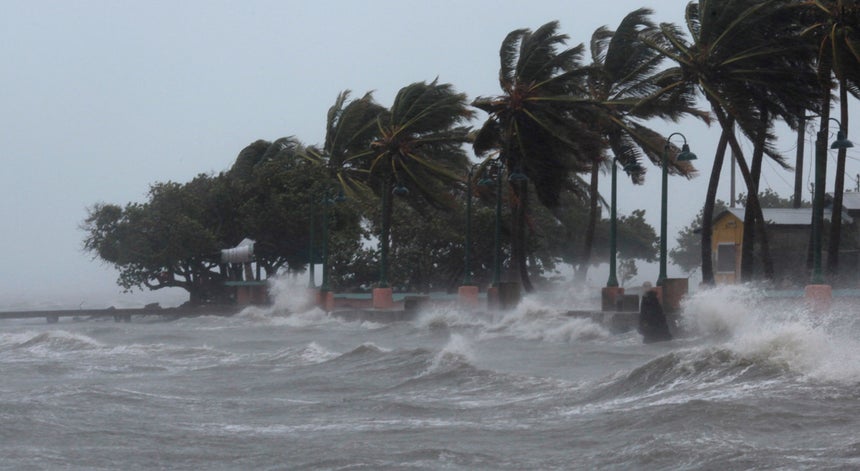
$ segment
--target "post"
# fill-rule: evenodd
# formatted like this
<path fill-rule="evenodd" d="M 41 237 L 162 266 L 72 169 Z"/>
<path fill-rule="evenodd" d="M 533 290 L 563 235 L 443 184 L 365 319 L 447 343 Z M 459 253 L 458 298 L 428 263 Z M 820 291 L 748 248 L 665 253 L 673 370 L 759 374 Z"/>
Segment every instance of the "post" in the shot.
<path fill-rule="evenodd" d="M 470 286 L 472 283 L 472 278 L 470 264 L 471 238 L 472 197 L 472 185 L 473 173 L 476 165 L 473 165 L 470 169 L 468 174 L 467 189 L 467 199 L 465 235 L 464 260 L 464 272 L 465 270 L 463 286 Z"/>
<path fill-rule="evenodd" d="M 390 219 L 389 215 L 391 211 L 390 205 L 392 204 L 391 197 L 391 179 L 389 175 L 384 178 L 382 197 L 382 226 L 380 240 L 380 276 L 378 284 L 378 288 L 388 288 L 389 284 L 387 278 L 388 258 L 390 231 Z"/>
<path fill-rule="evenodd" d="M 606 287 L 619 287 L 616 273 L 617 255 L 617 179 L 617 159 L 613 158 L 611 174 L 611 194 L 610 217 L 610 230 L 609 234 L 610 242 L 610 257 L 609 276 Z"/>
<path fill-rule="evenodd" d="M 329 290 L 328 277 L 329 277 L 328 254 L 328 229 L 329 221 L 328 208 L 331 203 L 328 189 L 326 190 L 324 195 L 322 217 L 322 251 L 321 255 L 322 261 L 322 280 L 320 290 L 323 295 Z"/>
<path fill-rule="evenodd" d="M 315 203 L 312 198 L 310 209 L 309 238 L 309 251 L 308 255 L 309 259 L 309 280 L 308 289 L 315 289 L 315 271 L 314 248 L 314 235 Z"/>
<path fill-rule="evenodd" d="M 501 264 L 500 244 L 501 220 L 501 203 L 502 181 L 502 166 L 501 161 L 497 161 L 496 164 L 496 198 L 495 219 L 494 242 L 494 259 L 493 286 L 498 287 L 500 282 Z"/>
<path fill-rule="evenodd" d="M 825 164 L 826 152 L 827 130 L 820 130 L 817 135 L 815 146 L 815 155 L 813 209 L 813 214 L 811 231 L 813 258 L 813 270 L 811 280 L 811 284 L 816 285 L 823 284 L 821 251 L 822 241 L 823 219 L 823 207 L 825 179 L 823 169 Z"/>
<path fill-rule="evenodd" d="M 668 152 L 670 135 L 664 147 L 662 158 L 662 179 L 661 202 L 660 252 L 659 267 L 659 273 L 656 285 L 661 287 L 667 276 L 666 258 L 667 246 L 667 198 L 668 182 L 667 156 Z"/>

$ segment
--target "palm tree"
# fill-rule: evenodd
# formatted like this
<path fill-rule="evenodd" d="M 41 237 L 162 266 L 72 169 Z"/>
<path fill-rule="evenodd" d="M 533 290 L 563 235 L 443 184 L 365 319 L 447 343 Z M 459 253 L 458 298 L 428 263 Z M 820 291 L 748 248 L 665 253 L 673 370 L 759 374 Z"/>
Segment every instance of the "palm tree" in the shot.
<path fill-rule="evenodd" d="M 526 291 L 533 291 L 528 272 L 525 246 L 526 208 L 529 187 L 534 188 L 540 203 L 550 208 L 558 207 L 560 191 L 576 187 L 575 173 L 591 170 L 593 156 L 600 155 L 602 147 L 600 137 L 591 128 L 589 121 L 594 115 L 594 107 L 582 94 L 586 71 L 581 65 L 582 45 L 566 48 L 567 35 L 558 34 L 558 22 L 550 22 L 535 30 L 519 29 L 508 34 L 502 43 L 500 51 L 500 86 L 503 94 L 493 97 L 478 97 L 472 105 L 490 114 L 475 137 L 474 151 L 481 156 L 498 151 L 498 158 L 509 174 L 524 174 L 529 180 L 508 182 L 512 195 L 511 201 L 513 213 L 511 258 Z"/>
<path fill-rule="evenodd" d="M 451 185 L 459 184 L 468 168 L 468 158 L 463 147 L 470 139 L 470 129 L 466 124 L 473 116 L 473 112 L 468 106 L 465 94 L 456 93 L 451 84 L 440 84 L 435 80 L 429 83 L 417 82 L 400 89 L 389 111 L 379 114 L 375 139 L 369 144 L 369 152 L 358 154 L 346 160 L 344 164 L 366 168 L 369 176 L 361 185 L 372 190 L 382 198 L 380 245 L 381 260 L 379 287 L 388 287 L 387 271 L 392 207 L 391 192 L 408 193 L 413 204 L 427 203 L 439 207 L 451 207 L 455 201 L 449 190 Z"/>
<path fill-rule="evenodd" d="M 745 224 L 745 231 L 758 230 L 768 276 L 769 258 L 763 220 L 757 194 L 759 168 L 750 169 L 734 132 L 735 126 L 753 141 L 764 155 L 785 166 L 782 157 L 771 144 L 773 117 L 779 117 L 794 125 L 798 115 L 797 111 L 810 101 L 809 92 L 815 81 L 808 63 L 807 49 L 798 38 L 785 8 L 789 0 L 701 0 L 687 4 L 685 17 L 690 40 L 673 24 L 661 24 L 658 34 L 646 34 L 644 41 L 677 64 L 665 72 L 664 91 L 669 92 L 694 87 L 701 91 L 721 126 L 724 138 L 735 154 L 748 191 L 747 205 L 755 219 L 755 224 Z M 719 146 L 712 170 L 704 208 L 702 235 L 702 267 L 704 283 L 713 284 L 713 270 L 711 254 L 711 237 L 713 209 L 726 146 Z M 752 247 L 744 245 L 743 260 L 752 261 Z M 814 104 L 810 103 L 808 109 L 815 109 Z"/>
<path fill-rule="evenodd" d="M 314 200 L 310 206 L 311 216 L 309 235 L 309 249 L 314 247 L 314 213 L 318 205 L 322 205 L 322 217 L 324 222 L 322 226 L 323 289 L 327 288 L 329 264 L 327 258 L 328 236 L 328 207 L 332 197 L 331 193 L 337 185 L 339 195 L 355 195 L 355 189 L 361 187 L 360 182 L 367 176 L 367 168 L 362 168 L 360 157 L 369 154 L 369 145 L 376 137 L 378 116 L 386 110 L 375 102 L 370 91 L 360 98 L 349 100 L 351 90 L 343 90 L 327 112 L 325 141 L 321 149 L 312 145 L 299 155 L 316 165 L 326 168 L 328 178 L 320 180 L 311 193 Z M 313 286 L 314 274 L 314 261 L 310 260 L 310 279 Z"/>
<path fill-rule="evenodd" d="M 597 117 L 594 123 L 594 130 L 601 135 L 618 163 L 625 168 L 634 183 L 641 185 L 645 171 L 641 163 L 646 158 L 656 165 L 662 165 L 662 154 L 667 138 L 640 122 L 653 118 L 675 121 L 687 114 L 709 121 L 709 114 L 694 108 L 694 95 L 683 90 L 679 93 L 654 95 L 661 91 L 659 66 L 664 56 L 641 41 L 639 36 L 646 31 L 653 31 L 656 27 L 648 18 L 653 11 L 643 8 L 627 14 L 614 32 L 603 26 L 597 29 L 592 36 L 590 45 L 592 62 L 588 68 L 585 94 L 596 105 Z M 590 196 L 592 204 L 582 262 L 576 274 L 578 280 L 583 281 L 586 275 L 597 218 L 597 172 L 600 166 L 593 165 Z M 694 171 L 689 163 L 671 160 L 670 173 L 691 177 Z M 616 165 L 612 160 L 604 159 L 610 165 Z"/>
<path fill-rule="evenodd" d="M 349 100 L 351 90 L 345 90 L 338 94 L 335 102 L 329 109 L 327 115 L 325 141 L 321 149 L 316 147 L 309 147 L 303 155 L 308 159 L 318 164 L 327 166 L 332 174 L 339 182 L 343 191 L 351 193 L 360 188 L 362 181 L 366 180 L 369 167 L 363 164 L 363 159 L 371 154 L 370 145 L 378 136 L 379 129 L 377 122 L 379 116 L 386 112 L 385 108 L 375 102 L 370 91 L 360 98 Z"/>
<path fill-rule="evenodd" d="M 821 108 L 819 138 L 816 142 L 817 150 L 816 155 L 826 156 L 827 131 L 830 119 L 831 95 L 834 74 L 839 89 L 840 121 L 845 130 L 848 126 L 848 91 L 856 98 L 860 98 L 860 3 L 856 0 L 804 0 L 799 2 L 802 8 L 802 24 L 804 28 L 801 34 L 811 40 L 817 49 L 816 63 L 821 87 Z M 828 252 L 827 265 L 829 273 L 838 275 L 839 251 L 841 240 L 841 217 L 843 201 L 846 149 L 842 148 L 838 151 L 831 220 L 831 231 Z M 817 164 L 822 165 L 821 172 L 824 173 L 826 158 Z M 813 217 L 820 218 L 819 210 Z M 825 186 L 821 184 L 821 197 Z M 821 221 L 815 222 L 821 228 Z"/>

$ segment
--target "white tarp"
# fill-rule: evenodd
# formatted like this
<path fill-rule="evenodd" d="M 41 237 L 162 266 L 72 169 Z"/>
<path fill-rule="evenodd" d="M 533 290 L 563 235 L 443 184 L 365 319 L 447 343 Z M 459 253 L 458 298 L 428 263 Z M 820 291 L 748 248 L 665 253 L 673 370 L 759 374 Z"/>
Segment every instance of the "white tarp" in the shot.
<path fill-rule="evenodd" d="M 254 249 L 255 241 L 245 238 L 235 247 L 221 250 L 221 259 L 223 263 L 247 263 L 253 261 Z"/>

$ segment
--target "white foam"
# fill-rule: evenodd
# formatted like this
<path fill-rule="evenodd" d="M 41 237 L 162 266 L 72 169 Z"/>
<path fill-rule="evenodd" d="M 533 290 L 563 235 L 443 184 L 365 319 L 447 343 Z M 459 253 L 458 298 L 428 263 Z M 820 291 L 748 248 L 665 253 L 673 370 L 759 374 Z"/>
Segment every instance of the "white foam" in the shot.
<path fill-rule="evenodd" d="M 824 381 L 853 382 L 860 381 L 860 342 L 841 327 L 845 316 L 853 316 L 851 312 L 840 313 L 836 312 L 826 315 L 810 312 L 800 299 L 793 303 L 770 301 L 764 298 L 760 290 L 743 284 L 700 291 L 686 301 L 684 307 L 684 324 L 693 331 L 706 337 L 716 337 L 725 343 L 725 347 L 741 357 L 757 363 L 767 363 L 779 366 L 807 378 Z"/>

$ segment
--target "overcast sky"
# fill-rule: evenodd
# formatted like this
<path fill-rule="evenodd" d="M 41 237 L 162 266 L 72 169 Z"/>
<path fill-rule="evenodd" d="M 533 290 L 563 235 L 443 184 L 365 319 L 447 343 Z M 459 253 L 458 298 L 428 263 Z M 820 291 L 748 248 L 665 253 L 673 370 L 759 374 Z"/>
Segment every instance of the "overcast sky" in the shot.
<path fill-rule="evenodd" d="M 0 310 L 26 307 L 132 305 L 158 299 L 168 305 L 185 296 L 181 292 L 125 296 L 115 284 L 117 272 L 81 251 L 83 232 L 78 228 L 89 207 L 98 202 L 122 204 L 144 200 L 149 184 L 167 181 L 186 182 L 198 174 L 227 170 L 241 149 L 253 141 L 293 135 L 310 145 L 323 141 L 325 113 L 340 91 L 351 88 L 356 96 L 372 89 L 378 102 L 388 107 L 399 88 L 416 81 L 441 80 L 472 97 L 498 94 L 499 44 L 514 28 L 534 28 L 556 19 L 572 45 L 587 41 L 599 25 L 614 28 L 627 12 L 646 5 L 654 10 L 654 21 L 681 22 L 685 0 L 548 1 L 469 0 L 261 1 L 84 1 L 0 0 L 0 55 L 3 59 L 0 146 L 1 167 L 0 210 L 4 230 L 0 234 Z M 706 178 L 670 180 L 670 248 L 679 229 L 689 223 L 704 202 Z M 620 186 L 621 214 L 641 207 L 654 227 L 659 224 L 659 169 L 651 167 L 644 187 Z M 680 123 L 652 123 L 659 130 L 684 133 L 707 176 L 719 131 L 690 120 Z M 788 197 L 793 189 L 793 174 L 768 165 L 763 183 Z M 795 138 L 787 133 L 777 146 L 793 159 Z M 860 173 L 857 150 L 849 152 L 848 175 Z M 728 176 L 718 196 L 729 199 Z M 860 137 L 855 125 L 848 134 Z"/>

